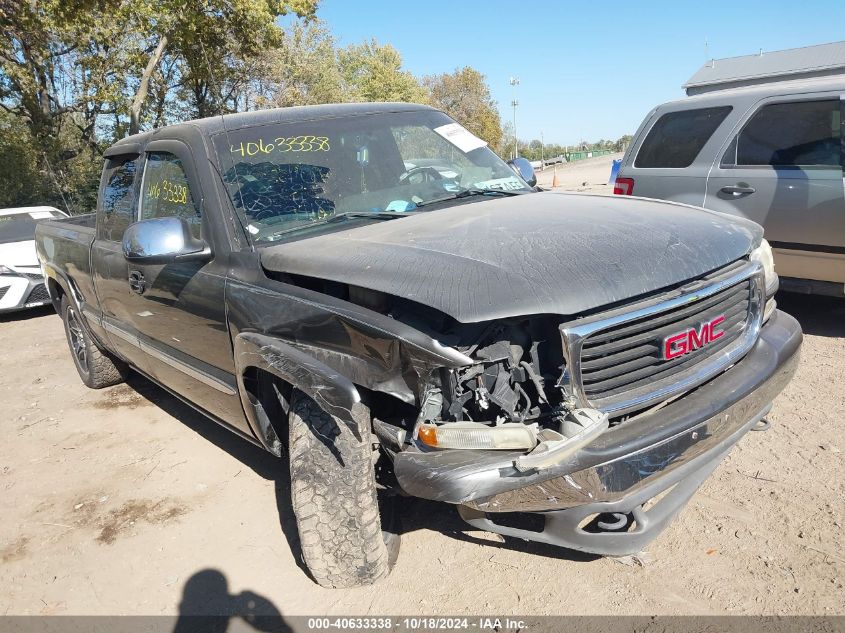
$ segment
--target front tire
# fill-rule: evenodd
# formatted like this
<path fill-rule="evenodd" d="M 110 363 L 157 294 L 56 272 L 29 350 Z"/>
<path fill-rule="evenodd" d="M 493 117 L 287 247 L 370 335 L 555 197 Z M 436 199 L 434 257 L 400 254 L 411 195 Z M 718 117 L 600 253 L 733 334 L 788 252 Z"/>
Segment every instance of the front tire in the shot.
<path fill-rule="evenodd" d="M 62 296 L 60 309 L 68 343 L 75 366 L 81 379 L 88 388 L 98 389 L 115 385 L 124 382 L 128 374 L 128 369 L 127 365 L 109 353 L 102 349 L 94 342 L 82 323 L 81 316 L 75 306 L 71 305 L 66 296 Z"/>
<path fill-rule="evenodd" d="M 293 396 L 289 420 L 291 488 L 291 500 L 297 523 L 304 560 L 315 581 L 323 587 L 338 588 L 368 585 L 388 575 L 393 556 L 388 552 L 398 546 L 398 535 L 383 536 L 377 497 L 372 442 L 368 428 L 362 441 L 358 441 L 346 425 L 324 411 L 310 398 L 297 391 Z"/>

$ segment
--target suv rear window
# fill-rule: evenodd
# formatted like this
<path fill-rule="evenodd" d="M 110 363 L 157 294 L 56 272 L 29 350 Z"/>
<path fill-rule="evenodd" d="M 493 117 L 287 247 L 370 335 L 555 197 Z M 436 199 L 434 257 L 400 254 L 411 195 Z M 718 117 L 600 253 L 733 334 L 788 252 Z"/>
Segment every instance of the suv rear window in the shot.
<path fill-rule="evenodd" d="M 662 115 L 651 129 L 639 150 L 635 163 L 636 168 L 684 168 L 691 165 L 703 147 L 733 108 L 730 106 L 716 107 L 672 112 Z"/>

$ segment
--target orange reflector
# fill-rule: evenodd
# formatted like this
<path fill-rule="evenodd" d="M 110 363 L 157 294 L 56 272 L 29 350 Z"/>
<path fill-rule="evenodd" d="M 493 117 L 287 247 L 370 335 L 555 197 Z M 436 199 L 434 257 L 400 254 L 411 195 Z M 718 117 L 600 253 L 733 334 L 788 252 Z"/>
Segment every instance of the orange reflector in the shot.
<path fill-rule="evenodd" d="M 436 426 L 434 425 L 423 424 L 419 426 L 418 438 L 421 442 L 429 446 L 437 447 L 437 435 Z"/>

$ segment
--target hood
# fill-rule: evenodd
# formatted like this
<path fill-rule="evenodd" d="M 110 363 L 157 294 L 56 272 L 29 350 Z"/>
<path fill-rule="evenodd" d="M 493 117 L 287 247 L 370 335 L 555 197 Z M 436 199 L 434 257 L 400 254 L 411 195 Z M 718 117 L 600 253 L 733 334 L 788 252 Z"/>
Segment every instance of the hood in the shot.
<path fill-rule="evenodd" d="M 0 264 L 11 268 L 26 267 L 39 267 L 34 240 L 5 243 L 0 243 Z"/>
<path fill-rule="evenodd" d="M 464 323 L 531 314 L 573 315 L 681 283 L 719 268 L 746 255 L 762 236 L 762 228 L 755 223 L 692 207 L 648 199 L 546 192 L 488 200 L 419 214 L 261 249 L 261 262 L 266 269 L 346 283 L 395 295 L 435 308 Z"/>

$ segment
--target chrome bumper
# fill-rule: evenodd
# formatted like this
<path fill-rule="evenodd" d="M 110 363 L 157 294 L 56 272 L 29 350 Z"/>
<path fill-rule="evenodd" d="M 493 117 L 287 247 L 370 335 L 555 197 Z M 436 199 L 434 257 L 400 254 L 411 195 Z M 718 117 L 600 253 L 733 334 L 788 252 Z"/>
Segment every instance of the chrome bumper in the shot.
<path fill-rule="evenodd" d="M 676 505 L 663 524 L 684 504 L 735 443 L 770 409 L 772 402 L 793 376 L 798 364 L 802 333 L 796 319 L 777 310 L 761 330 L 759 339 L 743 359 L 713 380 L 647 417 L 611 429 L 565 462 L 541 472 L 521 473 L 512 466 L 517 453 L 473 451 L 421 451 L 410 449 L 397 454 L 393 465 L 400 486 L 411 495 L 462 505 L 464 517 L 472 522 L 487 521 L 486 514 L 509 512 L 547 513 L 550 520 L 554 512 L 585 505 L 592 512 L 630 512 L 674 485 L 686 494 L 675 494 Z M 507 528 L 486 524 L 478 526 L 507 534 Z M 520 529 L 518 536 L 534 540 L 561 541 L 523 534 Z M 608 552 L 578 547 L 587 551 Z"/>

